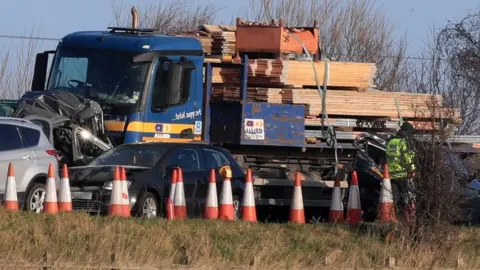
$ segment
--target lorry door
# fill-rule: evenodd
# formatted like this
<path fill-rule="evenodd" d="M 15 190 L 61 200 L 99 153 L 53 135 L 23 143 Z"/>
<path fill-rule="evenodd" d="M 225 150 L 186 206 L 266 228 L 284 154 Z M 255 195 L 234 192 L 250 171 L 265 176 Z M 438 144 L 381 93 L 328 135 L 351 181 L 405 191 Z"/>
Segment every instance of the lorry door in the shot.
<path fill-rule="evenodd" d="M 200 140 L 201 136 L 202 98 L 202 58 L 193 56 L 191 58 L 181 57 L 161 57 L 155 60 L 154 69 L 147 101 L 145 103 L 145 120 L 143 141 L 157 141 L 186 142 L 196 140 Z"/>
<path fill-rule="evenodd" d="M 194 145 L 186 145 L 184 146 L 180 146 L 170 153 L 165 162 L 165 167 L 172 166 L 181 168 L 183 173 L 183 177 L 185 197 L 186 201 L 187 211 L 189 217 L 198 216 L 201 214 L 199 199 L 203 199 L 199 195 L 198 190 L 200 189 L 202 172 L 205 170 L 203 159 L 199 147 Z"/>

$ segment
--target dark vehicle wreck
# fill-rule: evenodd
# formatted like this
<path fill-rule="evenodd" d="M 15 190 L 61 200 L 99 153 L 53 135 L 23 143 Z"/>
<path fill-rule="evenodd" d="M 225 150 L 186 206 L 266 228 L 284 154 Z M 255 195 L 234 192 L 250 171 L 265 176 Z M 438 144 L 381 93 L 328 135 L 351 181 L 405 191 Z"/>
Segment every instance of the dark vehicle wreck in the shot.
<path fill-rule="evenodd" d="M 66 91 L 31 91 L 24 94 L 18 103 L 11 117 L 27 119 L 41 126 L 43 130 L 55 148 L 60 154 L 60 162 L 70 166 L 86 164 L 94 158 L 113 147 L 104 129 L 103 111 L 97 102 Z"/>

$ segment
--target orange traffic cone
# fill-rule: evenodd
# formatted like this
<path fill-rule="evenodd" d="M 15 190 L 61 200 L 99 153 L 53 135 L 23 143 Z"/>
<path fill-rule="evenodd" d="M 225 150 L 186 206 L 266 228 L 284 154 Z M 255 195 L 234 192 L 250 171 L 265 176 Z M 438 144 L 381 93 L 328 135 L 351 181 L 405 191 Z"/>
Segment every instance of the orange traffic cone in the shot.
<path fill-rule="evenodd" d="M 207 193 L 207 197 L 204 214 L 205 218 L 210 220 L 219 218 L 218 217 L 219 212 L 218 209 L 218 202 L 216 185 L 216 181 L 215 170 L 211 168 L 210 174 L 208 191 Z"/>
<path fill-rule="evenodd" d="M 344 211 L 341 196 L 340 179 L 338 174 L 337 174 L 334 185 L 331 201 L 329 216 L 329 222 L 333 223 L 342 222 L 344 221 Z"/>
<path fill-rule="evenodd" d="M 394 203 L 393 198 L 392 188 L 390 179 L 388 166 L 386 163 L 384 166 L 384 175 L 380 195 L 379 208 L 377 221 L 382 222 L 397 222 L 395 207 Z"/>
<path fill-rule="evenodd" d="M 116 167 L 114 171 L 113 184 L 109 209 L 109 216 L 119 216 L 126 217 L 130 216 L 130 212 L 127 213 L 126 208 L 129 208 L 129 204 L 128 195 L 124 193 L 120 168 Z"/>
<path fill-rule="evenodd" d="M 174 204 L 174 215 L 176 219 L 183 219 L 187 218 L 187 212 L 185 196 L 184 189 L 183 177 L 183 173 L 181 168 L 178 168 L 177 182 L 175 187 Z"/>
<path fill-rule="evenodd" d="M 235 219 L 233 201 L 231 182 L 232 173 L 230 167 L 225 166 L 220 169 L 221 173 L 224 177 L 224 180 L 222 186 L 220 202 L 219 213 L 219 219 L 226 221 L 234 221 Z"/>
<path fill-rule="evenodd" d="M 358 224 L 361 222 L 362 217 L 360 196 L 358 184 L 358 179 L 356 171 L 352 171 L 352 179 L 349 192 L 349 196 L 347 208 L 347 223 L 351 225 Z"/>
<path fill-rule="evenodd" d="M 6 184 L 5 188 L 4 201 L 4 206 L 7 210 L 18 211 L 19 209 L 18 201 L 18 197 L 16 187 L 16 183 L 14 173 L 14 168 L 12 163 L 9 163 L 9 165 Z"/>
<path fill-rule="evenodd" d="M 302 187 L 300 178 L 300 174 L 297 170 L 295 177 L 295 180 L 291 208 L 290 213 L 289 222 L 296 223 L 304 224 L 305 222 L 305 216 L 303 202 Z"/>
<path fill-rule="evenodd" d="M 255 222 L 257 222 L 257 218 L 256 211 L 254 195 L 252 177 L 252 172 L 250 168 L 247 171 L 247 175 L 245 184 L 245 188 L 243 198 L 243 202 L 242 219 L 246 221 Z"/>
<path fill-rule="evenodd" d="M 125 216 L 129 217 L 131 212 L 129 200 L 129 196 L 127 180 L 126 171 L 124 167 L 122 167 L 120 168 L 121 172 L 121 180 L 120 178 L 122 185 L 122 197 L 124 200 L 124 216 Z"/>
<path fill-rule="evenodd" d="M 57 214 L 59 210 L 58 209 L 57 193 L 56 186 L 56 182 L 53 165 L 50 163 L 48 171 L 48 176 L 46 185 L 46 189 L 45 200 L 43 204 L 43 212 L 50 214 Z"/>
<path fill-rule="evenodd" d="M 68 168 L 66 164 L 64 164 L 63 168 L 62 177 L 60 183 L 59 205 L 59 212 L 71 212 L 72 210 L 71 192 L 70 191 L 69 179 Z"/>
<path fill-rule="evenodd" d="M 175 189 L 177 181 L 177 169 L 174 169 L 172 173 L 172 177 L 171 182 L 169 196 L 170 197 L 166 198 L 166 204 L 165 202 L 166 207 L 167 219 L 172 220 L 170 219 L 174 219 L 175 215 L 174 214 L 174 201 Z"/>

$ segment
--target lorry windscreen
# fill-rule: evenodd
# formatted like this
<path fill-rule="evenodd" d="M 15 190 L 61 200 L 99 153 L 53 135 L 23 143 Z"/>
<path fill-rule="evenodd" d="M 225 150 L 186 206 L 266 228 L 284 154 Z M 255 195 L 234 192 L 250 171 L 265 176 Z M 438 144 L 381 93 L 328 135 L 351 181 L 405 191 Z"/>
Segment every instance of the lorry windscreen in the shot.
<path fill-rule="evenodd" d="M 139 64 L 132 64 L 132 58 L 136 53 L 130 52 L 101 49 L 83 48 L 59 46 L 52 68 L 51 76 L 46 90 L 63 90 L 67 91 L 96 100 L 101 103 L 118 104 L 136 104 L 140 99 L 144 87 L 148 64 L 143 63 Z"/>

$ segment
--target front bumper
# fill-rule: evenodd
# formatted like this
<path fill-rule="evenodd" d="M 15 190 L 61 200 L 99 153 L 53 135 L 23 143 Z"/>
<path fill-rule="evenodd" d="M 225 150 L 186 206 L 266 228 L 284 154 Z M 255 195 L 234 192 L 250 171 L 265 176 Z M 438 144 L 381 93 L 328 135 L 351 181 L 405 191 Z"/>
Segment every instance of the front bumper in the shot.
<path fill-rule="evenodd" d="M 107 190 L 96 186 L 91 187 L 85 187 L 81 188 L 75 187 L 71 187 L 71 192 L 72 206 L 74 211 L 79 212 L 84 212 L 92 214 L 104 215 L 107 214 L 109 209 L 111 196 L 111 190 Z M 129 197 L 130 207 L 132 210 L 135 206 L 138 197 L 140 193 L 140 190 L 134 189 L 129 189 Z"/>

